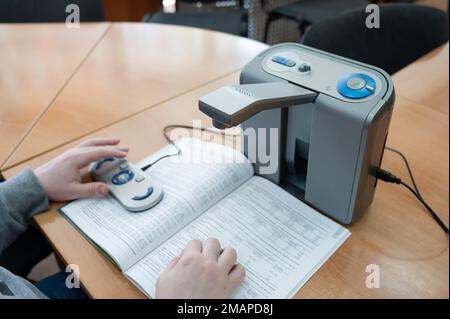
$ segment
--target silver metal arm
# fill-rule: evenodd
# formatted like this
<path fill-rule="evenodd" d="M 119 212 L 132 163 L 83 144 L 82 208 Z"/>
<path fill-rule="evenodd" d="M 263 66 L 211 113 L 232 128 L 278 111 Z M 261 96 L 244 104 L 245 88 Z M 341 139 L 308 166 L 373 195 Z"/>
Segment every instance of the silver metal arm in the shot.
<path fill-rule="evenodd" d="M 199 99 L 199 109 L 204 113 L 213 119 L 213 125 L 218 128 L 224 128 L 234 126 L 239 124 L 261 111 L 274 108 L 279 108 L 309 103 L 313 102 L 317 96 L 317 93 L 287 82 L 271 82 L 267 83 L 263 83 L 233 86 L 226 86 L 214 91 Z"/>

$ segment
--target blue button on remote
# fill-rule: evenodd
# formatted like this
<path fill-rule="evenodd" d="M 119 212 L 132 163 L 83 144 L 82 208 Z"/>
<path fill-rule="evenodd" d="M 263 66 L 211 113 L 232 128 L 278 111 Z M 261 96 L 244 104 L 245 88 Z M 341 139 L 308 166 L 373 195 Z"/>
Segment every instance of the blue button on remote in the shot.
<path fill-rule="evenodd" d="M 114 161 L 114 158 L 105 158 L 101 160 L 96 163 L 95 170 L 99 170 L 102 166 L 104 163 Z"/>
<path fill-rule="evenodd" d="M 127 183 L 134 178 L 134 174 L 132 171 L 128 170 L 123 170 L 113 176 L 112 179 L 112 183 L 115 185 L 122 185 Z"/>
<path fill-rule="evenodd" d="M 147 190 L 147 191 L 144 195 L 140 196 L 134 196 L 132 199 L 136 201 L 140 201 L 145 199 L 149 197 L 153 192 L 153 187 L 150 186 Z"/>

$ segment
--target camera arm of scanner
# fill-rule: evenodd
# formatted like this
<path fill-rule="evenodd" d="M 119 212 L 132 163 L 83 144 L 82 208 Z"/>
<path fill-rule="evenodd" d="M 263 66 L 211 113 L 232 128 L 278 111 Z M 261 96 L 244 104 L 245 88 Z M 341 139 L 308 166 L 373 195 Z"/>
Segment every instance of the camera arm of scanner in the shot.
<path fill-rule="evenodd" d="M 271 82 L 267 83 L 262 83 L 233 86 L 226 86 L 216 90 L 204 96 L 199 99 L 199 109 L 204 113 L 212 118 L 214 127 L 221 129 L 237 125 L 248 119 L 257 113 L 264 110 L 278 108 L 286 107 L 314 102 L 318 94 L 315 92 L 287 82 Z"/>

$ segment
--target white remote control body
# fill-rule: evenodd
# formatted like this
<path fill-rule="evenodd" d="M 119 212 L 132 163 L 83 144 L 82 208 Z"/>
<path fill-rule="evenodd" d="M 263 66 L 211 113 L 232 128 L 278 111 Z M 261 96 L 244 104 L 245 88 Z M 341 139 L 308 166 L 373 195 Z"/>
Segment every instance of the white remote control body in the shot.
<path fill-rule="evenodd" d="M 125 159 L 109 158 L 105 158 L 97 162 L 91 164 L 89 168 L 89 174 L 93 180 L 104 182 L 108 185 L 110 192 L 124 208 L 132 212 L 140 212 L 148 209 L 159 203 L 163 196 L 163 192 L 161 187 L 153 182 L 145 175 L 143 171 Z"/>

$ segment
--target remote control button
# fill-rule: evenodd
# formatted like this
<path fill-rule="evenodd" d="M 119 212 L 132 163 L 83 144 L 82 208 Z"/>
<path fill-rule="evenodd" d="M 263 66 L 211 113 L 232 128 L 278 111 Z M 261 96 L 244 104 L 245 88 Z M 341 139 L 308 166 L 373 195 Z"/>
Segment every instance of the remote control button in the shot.
<path fill-rule="evenodd" d="M 145 181 L 145 177 L 140 175 L 138 175 L 137 177 L 136 175 L 135 181 L 138 182 L 138 183 L 143 181 L 144 179 Z"/>
<path fill-rule="evenodd" d="M 103 164 L 107 162 L 114 161 L 114 158 L 105 158 L 97 162 L 96 167 L 95 165 L 95 170 L 99 170 Z"/>
<path fill-rule="evenodd" d="M 112 183 L 115 185 L 122 185 L 127 183 L 134 178 L 134 174 L 132 171 L 128 170 L 123 170 L 116 174 L 112 177 Z"/>
<path fill-rule="evenodd" d="M 144 195 L 140 196 L 134 196 L 132 199 L 136 201 L 140 201 L 145 199 L 149 197 L 153 192 L 153 187 L 150 186 L 147 190 L 147 191 Z"/>
<path fill-rule="evenodd" d="M 120 169 L 123 170 L 124 170 L 128 168 L 128 163 L 125 161 L 123 161 L 119 166 Z"/>
<path fill-rule="evenodd" d="M 292 67 L 296 65 L 296 62 L 287 58 L 280 56 L 276 56 L 272 58 L 272 61 L 279 64 L 290 67 Z"/>
<path fill-rule="evenodd" d="M 352 99 L 361 99 L 367 97 L 376 92 L 376 84 L 375 80 L 371 77 L 365 74 L 361 73 L 354 73 L 356 74 L 351 74 L 344 77 L 339 81 L 336 88 L 339 93 L 343 96 Z"/>

